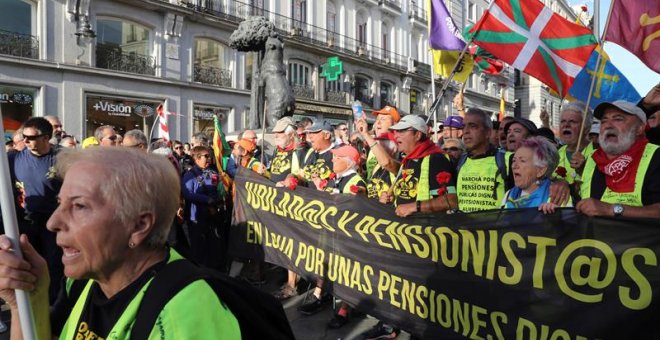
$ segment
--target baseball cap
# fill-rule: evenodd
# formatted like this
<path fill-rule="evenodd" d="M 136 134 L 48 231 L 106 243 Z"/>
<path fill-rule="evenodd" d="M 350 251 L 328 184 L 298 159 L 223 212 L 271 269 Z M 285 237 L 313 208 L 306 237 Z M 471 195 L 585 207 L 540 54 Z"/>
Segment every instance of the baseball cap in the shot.
<path fill-rule="evenodd" d="M 402 118 L 398 123 L 390 127 L 390 130 L 405 130 L 411 128 L 421 132 L 426 133 L 427 131 L 427 127 L 426 123 L 423 118 L 415 115 L 407 115 Z"/>
<path fill-rule="evenodd" d="M 247 152 L 251 153 L 252 152 L 256 149 L 256 144 L 252 141 L 248 139 L 242 139 L 238 141 L 237 140 L 237 144 Z"/>
<path fill-rule="evenodd" d="M 350 145 L 346 145 L 346 144 L 331 150 L 332 154 L 338 157 L 347 157 L 351 159 L 355 164 L 359 164 L 360 162 L 360 155 L 357 149 Z"/>
<path fill-rule="evenodd" d="M 285 131 L 288 126 L 292 126 L 294 125 L 292 119 L 289 117 L 284 117 L 280 119 L 276 122 L 276 123 L 272 130 L 273 133 L 281 133 Z"/>
<path fill-rule="evenodd" d="M 527 129 L 530 135 L 534 135 L 534 136 L 538 135 L 538 129 L 536 125 L 530 120 L 525 118 L 514 118 L 514 119 L 506 123 L 504 129 L 505 129 L 505 133 L 508 134 L 509 129 L 512 124 L 517 123 L 521 125 Z"/>
<path fill-rule="evenodd" d="M 311 126 L 304 131 L 309 133 L 309 132 L 313 133 L 322 131 L 333 132 L 334 130 L 331 124 L 325 120 L 321 120 L 323 121 L 317 121 Z"/>
<path fill-rule="evenodd" d="M 373 111 L 372 115 L 376 116 L 380 114 L 390 115 L 395 123 L 399 122 L 401 119 L 400 115 L 396 109 L 397 108 L 391 107 L 393 106 L 386 105 L 386 106 L 382 108 L 383 109 L 377 111 Z"/>
<path fill-rule="evenodd" d="M 453 128 L 462 129 L 464 128 L 463 117 L 459 116 L 450 116 L 445 119 L 443 123 L 444 127 L 449 127 Z"/>
<path fill-rule="evenodd" d="M 99 144 L 98 140 L 93 136 L 92 136 L 85 138 L 81 144 L 82 148 L 85 149 L 91 146 L 94 146 Z"/>
<path fill-rule="evenodd" d="M 598 105 L 594 110 L 594 117 L 600 120 L 604 114 L 606 109 L 610 108 L 615 107 L 627 114 L 634 115 L 638 117 L 643 123 L 647 123 L 647 117 L 643 110 L 633 103 L 623 100 L 618 100 L 613 102 L 604 102 Z"/>

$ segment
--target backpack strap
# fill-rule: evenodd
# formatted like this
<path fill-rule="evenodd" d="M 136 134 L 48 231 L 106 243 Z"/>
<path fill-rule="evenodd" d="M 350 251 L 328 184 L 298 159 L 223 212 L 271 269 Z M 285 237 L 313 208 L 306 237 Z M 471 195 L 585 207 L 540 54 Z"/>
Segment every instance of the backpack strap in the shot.
<path fill-rule="evenodd" d="M 160 313 L 167 303 L 180 291 L 191 283 L 200 279 L 204 279 L 214 291 L 221 302 L 227 306 L 239 323 L 242 338 L 247 340 L 258 339 L 294 339 L 294 336 L 280 302 L 270 295 L 260 291 L 247 284 L 212 270 L 198 267 L 187 259 L 172 261 L 156 274 L 146 291 L 138 311 L 131 333 L 131 339 L 139 340 L 148 339 Z"/>
<path fill-rule="evenodd" d="M 186 260 L 176 260 L 168 264 L 155 275 L 145 293 L 137 312 L 136 319 L 130 334 L 131 339 L 148 339 L 160 313 L 165 306 L 178 292 L 191 283 L 205 276 L 194 264 Z"/>

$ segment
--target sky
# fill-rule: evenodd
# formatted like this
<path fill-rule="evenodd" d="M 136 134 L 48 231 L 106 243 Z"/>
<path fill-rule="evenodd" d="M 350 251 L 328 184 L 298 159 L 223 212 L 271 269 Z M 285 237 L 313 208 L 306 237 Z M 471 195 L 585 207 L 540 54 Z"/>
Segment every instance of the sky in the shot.
<path fill-rule="evenodd" d="M 609 56 L 611 61 L 626 77 L 634 86 L 641 96 L 645 96 L 651 88 L 660 82 L 660 75 L 649 68 L 634 55 L 618 45 L 611 42 L 605 42 L 605 50 Z M 600 0 L 600 37 L 604 28 L 611 0 Z M 587 4 L 589 13 L 593 13 L 594 9 L 594 0 L 567 0 L 571 6 L 576 5 Z M 636 0 L 639 1 L 658 1 L 656 0 Z"/>

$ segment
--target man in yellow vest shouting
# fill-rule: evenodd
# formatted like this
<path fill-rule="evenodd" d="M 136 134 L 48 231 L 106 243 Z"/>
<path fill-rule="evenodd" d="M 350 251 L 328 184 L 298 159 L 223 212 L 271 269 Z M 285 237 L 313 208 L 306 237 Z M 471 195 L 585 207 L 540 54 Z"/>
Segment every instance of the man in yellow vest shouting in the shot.
<path fill-rule="evenodd" d="M 381 203 L 394 203 L 397 215 L 403 217 L 416 213 L 425 213 L 446 211 L 455 209 L 457 205 L 454 171 L 449 161 L 442 152 L 427 136 L 428 129 L 425 120 L 418 116 L 407 115 L 389 129 L 394 131 L 398 149 L 406 155 L 402 160 L 400 169 L 391 193 L 383 193 L 380 198 Z"/>
<path fill-rule="evenodd" d="M 601 103 L 594 111 L 594 116 L 601 120 L 599 139 L 600 147 L 586 162 L 582 176 L 581 193 L 582 199 L 575 208 L 580 212 L 590 216 L 615 216 L 660 218 L 660 155 L 657 145 L 650 144 L 645 136 L 646 114 L 633 103 L 621 100 L 610 103 Z"/>

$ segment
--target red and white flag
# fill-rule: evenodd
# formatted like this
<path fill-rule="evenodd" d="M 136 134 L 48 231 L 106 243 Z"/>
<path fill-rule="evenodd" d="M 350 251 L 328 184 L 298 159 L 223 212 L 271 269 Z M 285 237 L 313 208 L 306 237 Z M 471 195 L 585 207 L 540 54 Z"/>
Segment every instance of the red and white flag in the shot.
<path fill-rule="evenodd" d="M 164 110 L 163 104 L 159 104 L 156 110 L 158 118 L 158 128 L 156 132 L 156 138 L 161 138 L 168 141 L 170 140 L 168 125 L 167 119 L 167 115 L 173 114 Z"/>
<path fill-rule="evenodd" d="M 656 0 L 613 0 L 611 15 L 608 19 L 609 24 L 605 36 L 605 40 L 613 42 L 623 47 L 635 55 L 650 68 L 656 72 L 660 73 L 660 3 Z"/>

